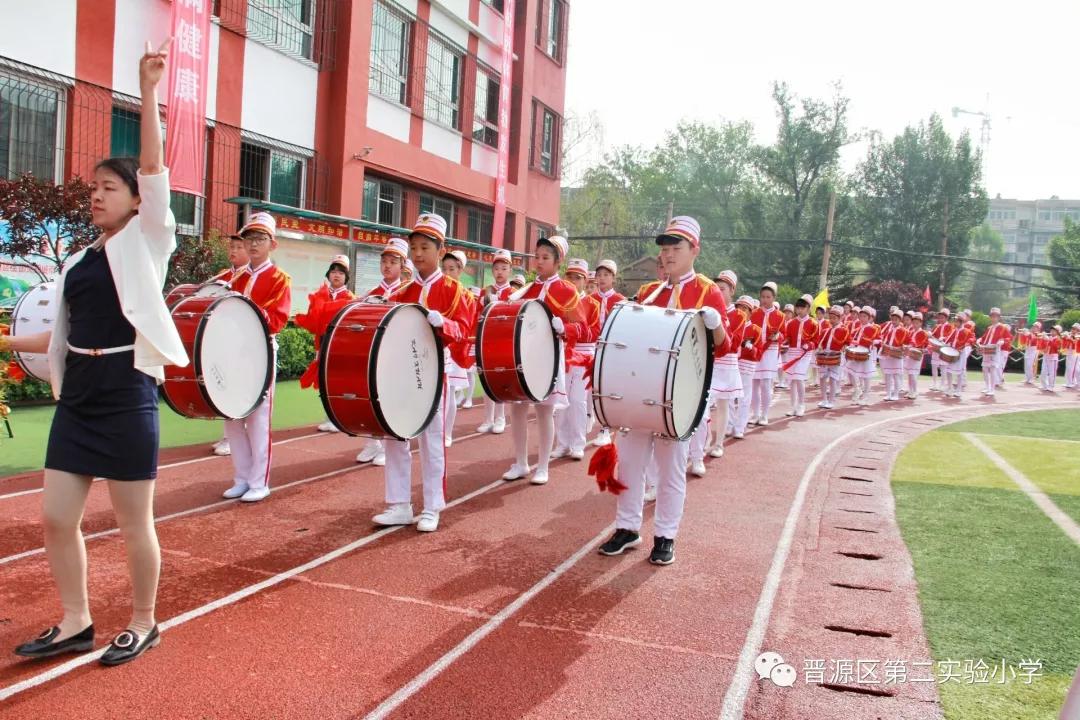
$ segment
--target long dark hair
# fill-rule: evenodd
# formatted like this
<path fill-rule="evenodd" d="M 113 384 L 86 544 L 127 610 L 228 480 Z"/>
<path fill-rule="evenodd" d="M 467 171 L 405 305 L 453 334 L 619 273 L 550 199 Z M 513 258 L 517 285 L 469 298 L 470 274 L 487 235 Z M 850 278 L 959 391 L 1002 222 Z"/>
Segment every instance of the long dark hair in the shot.
<path fill-rule="evenodd" d="M 137 159 L 130 157 L 113 157 L 101 161 L 95 166 L 95 170 L 105 169 L 110 171 L 117 175 L 128 187 L 134 198 L 139 196 L 137 177 L 137 172 L 139 167 L 139 163 Z"/>

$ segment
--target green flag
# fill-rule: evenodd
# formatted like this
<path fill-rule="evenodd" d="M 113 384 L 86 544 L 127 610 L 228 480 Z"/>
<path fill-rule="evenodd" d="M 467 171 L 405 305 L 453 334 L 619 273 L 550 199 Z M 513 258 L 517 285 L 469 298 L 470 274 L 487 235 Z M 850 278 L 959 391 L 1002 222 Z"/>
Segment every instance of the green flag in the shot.
<path fill-rule="evenodd" d="M 1027 323 L 1030 326 L 1034 324 L 1037 320 L 1038 314 L 1037 316 L 1038 311 L 1036 297 L 1034 293 L 1031 293 L 1030 296 Z"/>

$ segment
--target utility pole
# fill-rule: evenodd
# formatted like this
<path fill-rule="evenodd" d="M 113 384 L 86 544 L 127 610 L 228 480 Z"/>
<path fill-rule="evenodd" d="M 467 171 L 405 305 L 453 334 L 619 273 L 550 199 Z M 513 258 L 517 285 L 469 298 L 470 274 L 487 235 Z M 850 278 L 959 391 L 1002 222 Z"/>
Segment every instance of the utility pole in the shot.
<path fill-rule="evenodd" d="M 670 224 L 671 220 L 673 216 L 673 212 L 674 200 L 669 201 L 667 209 L 667 215 L 666 224 Z"/>
<path fill-rule="evenodd" d="M 945 307 L 946 275 L 946 267 L 947 259 L 943 256 L 947 255 L 947 246 L 949 215 L 949 200 L 946 196 L 944 203 L 944 212 L 943 233 L 941 243 L 941 262 L 939 282 L 939 307 Z"/>
<path fill-rule="evenodd" d="M 833 231 L 835 207 L 836 193 L 832 192 L 830 195 L 825 236 L 821 269 L 819 279 L 819 291 L 828 287 L 828 273 L 831 251 L 831 243 Z"/>

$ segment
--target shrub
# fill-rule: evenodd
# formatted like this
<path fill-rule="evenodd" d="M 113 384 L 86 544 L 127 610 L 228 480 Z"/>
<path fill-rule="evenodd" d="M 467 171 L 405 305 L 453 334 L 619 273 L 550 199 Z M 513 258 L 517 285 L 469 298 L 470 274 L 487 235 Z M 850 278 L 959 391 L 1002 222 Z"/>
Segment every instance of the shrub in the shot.
<path fill-rule="evenodd" d="M 1063 328 L 1064 330 L 1068 330 L 1074 323 L 1080 322 L 1080 309 L 1071 309 L 1065 311 L 1061 316 L 1058 322 Z"/>
<path fill-rule="evenodd" d="M 314 343 L 314 336 L 308 331 L 290 324 L 277 335 L 278 346 L 277 361 L 277 379 L 282 380 L 299 378 L 307 368 L 315 356 Z"/>

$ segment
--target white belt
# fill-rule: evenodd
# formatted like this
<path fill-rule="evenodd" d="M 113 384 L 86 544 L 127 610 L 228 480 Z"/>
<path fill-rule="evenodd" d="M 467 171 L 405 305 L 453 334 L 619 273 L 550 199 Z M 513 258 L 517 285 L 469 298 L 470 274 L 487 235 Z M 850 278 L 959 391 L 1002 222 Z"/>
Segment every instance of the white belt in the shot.
<path fill-rule="evenodd" d="M 120 353 L 135 350 L 135 344 L 110 348 L 94 349 L 86 349 L 73 346 L 68 344 L 68 350 L 74 353 L 89 356 L 100 356 Z"/>

